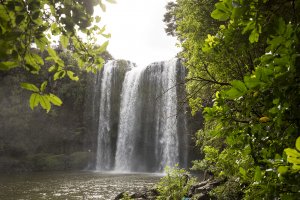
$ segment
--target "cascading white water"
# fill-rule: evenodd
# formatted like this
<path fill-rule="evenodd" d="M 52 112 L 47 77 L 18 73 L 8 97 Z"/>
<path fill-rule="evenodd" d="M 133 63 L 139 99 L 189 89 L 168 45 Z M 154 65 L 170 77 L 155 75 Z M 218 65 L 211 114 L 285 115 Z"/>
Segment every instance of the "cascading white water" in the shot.
<path fill-rule="evenodd" d="M 163 95 L 161 96 L 162 100 L 161 111 L 162 135 L 160 141 L 159 141 L 162 148 L 162 156 L 159 168 L 160 171 L 164 169 L 165 166 L 174 166 L 178 161 L 179 156 L 177 126 L 177 98 L 176 83 L 177 85 L 176 76 L 176 66 L 177 60 L 174 59 L 164 63 L 164 69 L 161 76 L 162 83 L 162 87 Z"/>
<path fill-rule="evenodd" d="M 124 82 L 121 99 L 121 106 L 119 130 L 115 166 L 115 170 L 120 171 L 133 171 L 135 170 L 142 171 L 146 169 L 145 162 L 156 162 L 156 167 L 153 163 L 153 168 L 157 171 L 162 171 L 166 165 L 173 166 L 179 162 L 178 140 L 177 129 L 177 117 L 176 119 L 177 107 L 176 76 L 176 66 L 177 60 L 173 60 L 159 64 L 156 63 L 145 68 L 137 68 L 127 73 Z M 148 145 L 153 141 L 145 140 L 146 137 L 151 138 L 148 134 L 152 134 L 154 138 L 154 145 Z M 144 94 L 146 90 L 149 94 Z M 144 157 L 149 157 L 148 161 Z M 148 108 L 152 106 L 153 110 Z M 150 152 L 153 148 L 154 152 Z M 155 156 L 150 155 L 155 153 Z M 144 102 L 146 100 L 148 104 Z"/>
<path fill-rule="evenodd" d="M 114 159 L 111 150 L 112 143 L 110 135 L 110 131 L 111 125 L 110 126 L 111 110 L 111 99 L 112 81 L 114 68 L 117 68 L 116 62 L 112 61 L 105 65 L 103 70 L 101 82 L 100 101 L 99 115 L 98 138 L 98 143 L 96 163 L 96 170 L 110 170 L 112 161 Z"/>
<path fill-rule="evenodd" d="M 185 114 L 178 116 L 183 123 L 179 124 L 177 119 L 179 91 L 176 85 L 178 80 L 185 77 L 181 76 L 183 67 L 176 58 L 170 61 L 154 63 L 146 67 L 135 67 L 132 63 L 124 61 L 120 62 L 116 61 L 110 62 L 104 66 L 101 76 L 101 87 L 99 115 L 98 142 L 96 169 L 101 171 L 110 170 L 129 172 L 139 171 L 142 172 L 162 172 L 165 166 L 173 166 L 177 163 L 184 163 L 182 157 L 186 156 L 185 145 L 186 145 Z"/>
<path fill-rule="evenodd" d="M 138 119 L 138 115 L 140 104 L 139 93 L 138 95 L 139 90 L 139 86 L 142 73 L 145 69 L 137 67 L 126 73 L 123 85 L 121 97 L 120 120 L 118 134 L 115 168 L 118 171 L 131 171 L 131 164 L 134 157 L 135 139 L 136 141 L 135 130 L 137 125 Z"/>

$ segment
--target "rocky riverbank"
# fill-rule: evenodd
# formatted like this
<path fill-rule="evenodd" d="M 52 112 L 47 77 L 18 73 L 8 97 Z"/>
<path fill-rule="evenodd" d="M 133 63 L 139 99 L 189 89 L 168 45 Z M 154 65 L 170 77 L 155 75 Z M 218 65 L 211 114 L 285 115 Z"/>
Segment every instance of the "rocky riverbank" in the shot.
<path fill-rule="evenodd" d="M 195 184 L 191 187 L 185 199 L 188 200 L 210 200 L 215 198 L 211 196 L 210 196 L 209 192 L 216 187 L 223 183 L 226 180 L 219 180 L 209 179 L 204 181 Z M 159 195 L 159 190 L 155 187 L 148 189 L 134 193 L 123 192 L 117 195 L 114 200 L 120 200 L 124 198 L 124 197 L 128 197 L 132 199 L 143 200 L 156 200 Z"/>

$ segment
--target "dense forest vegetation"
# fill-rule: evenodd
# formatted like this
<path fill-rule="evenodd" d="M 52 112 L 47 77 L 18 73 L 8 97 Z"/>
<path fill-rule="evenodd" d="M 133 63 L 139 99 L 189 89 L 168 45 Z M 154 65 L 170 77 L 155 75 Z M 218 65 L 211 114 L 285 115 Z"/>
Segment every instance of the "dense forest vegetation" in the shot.
<path fill-rule="evenodd" d="M 188 69 L 187 88 L 189 104 L 194 112 L 202 110 L 205 117 L 205 128 L 196 132 L 197 144 L 206 157 L 202 160 L 194 161 L 193 170 L 206 170 L 214 174 L 214 178 L 225 180 L 224 184 L 220 185 L 212 191 L 211 195 L 220 199 L 299 199 L 300 157 L 299 117 L 300 105 L 300 87 L 299 77 L 300 73 L 299 16 L 300 1 L 291 0 L 222 0 L 218 1 L 196 0 L 178 0 L 168 4 L 164 20 L 167 25 L 166 32 L 178 38 L 183 49 L 180 55 L 185 61 L 185 65 Z"/>

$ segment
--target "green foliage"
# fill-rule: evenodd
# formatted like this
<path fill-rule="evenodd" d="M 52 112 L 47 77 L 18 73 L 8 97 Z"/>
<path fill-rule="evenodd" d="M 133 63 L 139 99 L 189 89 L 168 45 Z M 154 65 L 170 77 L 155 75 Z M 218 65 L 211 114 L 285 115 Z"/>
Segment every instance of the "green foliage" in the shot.
<path fill-rule="evenodd" d="M 43 94 L 44 90 L 45 90 L 47 85 L 47 81 L 44 81 L 41 85 L 39 90 L 35 85 L 28 83 L 21 83 L 21 87 L 27 90 L 35 92 L 31 94 L 29 101 L 30 108 L 33 110 L 34 108 L 40 104 L 42 108 L 49 112 L 51 108 L 51 102 L 53 105 L 60 106 L 62 105 L 62 102 L 60 98 L 51 93 L 47 94 Z"/>
<path fill-rule="evenodd" d="M 71 55 L 75 62 L 75 65 L 84 70 L 94 72 L 104 64 L 104 59 L 98 56 L 105 51 L 108 44 L 108 40 L 98 47 L 94 45 L 99 35 L 109 39 L 110 34 L 105 34 L 105 27 L 100 27 L 93 24 L 100 22 L 100 16 L 93 17 L 94 11 L 94 6 L 100 5 L 104 11 L 106 6 L 101 0 L 97 1 L 91 0 L 67 1 L 35 0 L 1 0 L 0 4 L 0 44 L 1 48 L 0 53 L 0 70 L 5 71 L 20 67 L 23 71 L 21 73 L 28 74 L 30 73 L 39 76 L 42 68 L 48 68 L 49 72 L 53 73 L 53 80 L 63 79 L 66 74 L 72 80 L 78 81 L 78 76 L 75 76 L 73 71 L 65 69 L 67 67 L 62 59 L 61 55 L 58 55 L 54 49 L 54 36 L 59 37 L 59 42 L 65 51 L 72 51 Z M 57 100 L 58 97 L 53 100 L 52 95 L 42 90 L 36 90 L 32 83 L 22 84 L 22 88 L 38 93 L 31 97 L 38 100 L 30 103 L 31 108 L 41 105 L 47 112 L 51 109 L 51 105 L 60 105 Z M 33 51 L 33 46 L 41 52 L 46 51 L 48 55 L 45 59 L 37 52 Z M 45 61 L 51 61 L 52 65 L 48 67 L 45 65 Z M 106 2 L 115 3 L 113 0 L 108 0 Z"/>
<path fill-rule="evenodd" d="M 159 192 L 159 197 L 158 195 L 157 199 L 167 199 L 174 200 L 181 199 L 187 195 L 190 188 L 196 181 L 194 177 L 193 179 L 188 172 L 183 169 L 181 169 L 177 166 L 173 167 L 175 168 L 169 168 L 168 165 L 164 171 L 168 174 L 162 178 L 161 179 L 157 185 L 156 185 Z"/>
<path fill-rule="evenodd" d="M 132 200 L 132 199 L 129 194 L 130 193 L 125 192 L 123 195 L 122 200 Z"/>
<path fill-rule="evenodd" d="M 300 190 L 299 179 L 299 138 L 299 130 L 300 126 L 299 117 L 300 88 L 299 81 L 300 74 L 299 23 L 299 1 L 265 1 L 246 0 L 240 1 L 222 0 L 218 1 L 192 0 L 177 0 L 170 11 L 175 19 L 175 34 L 181 42 L 183 49 L 181 55 L 185 60 L 185 64 L 189 72 L 187 78 L 187 90 L 191 108 L 194 113 L 201 108 L 200 104 L 204 105 L 203 113 L 205 117 L 205 129 L 197 133 L 197 143 L 205 155 L 204 160 L 194 162 L 194 169 L 210 170 L 216 176 L 226 177 L 230 181 L 231 179 L 236 181 L 236 193 L 227 182 L 215 190 L 215 195 L 221 199 L 230 199 L 230 193 L 237 194 L 244 199 L 297 199 Z M 296 142 L 296 148 L 292 148 Z"/>
<path fill-rule="evenodd" d="M 243 187 L 239 182 L 238 179 L 230 178 L 225 184 L 217 187 L 213 189 L 210 193 L 210 195 L 216 197 L 216 199 L 229 200 L 236 200 L 241 199 L 243 195 L 241 191 L 242 191 Z"/>
<path fill-rule="evenodd" d="M 296 171 L 299 171 L 300 169 L 300 137 L 298 137 L 296 141 L 295 147 L 296 147 L 295 149 L 287 148 L 283 151 L 286 153 L 287 157 L 287 162 L 291 163 L 292 165 L 292 169 Z M 288 168 L 286 167 L 281 166 L 281 170 L 278 168 L 279 173 L 281 174 L 285 174 L 288 170 Z"/>

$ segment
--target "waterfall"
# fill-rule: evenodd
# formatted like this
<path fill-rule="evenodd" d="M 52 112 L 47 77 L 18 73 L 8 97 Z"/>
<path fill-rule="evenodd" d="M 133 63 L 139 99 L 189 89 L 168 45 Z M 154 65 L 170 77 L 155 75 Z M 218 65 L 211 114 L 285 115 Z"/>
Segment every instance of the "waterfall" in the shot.
<path fill-rule="evenodd" d="M 110 61 L 104 66 L 102 71 L 100 74 L 101 78 L 100 89 L 100 102 L 99 111 L 98 138 L 98 142 L 96 162 L 96 170 L 111 170 L 114 164 L 114 158 L 115 154 L 117 129 L 119 117 L 119 106 L 120 100 L 119 96 L 121 91 L 121 87 L 124 77 L 124 75 L 128 68 L 133 67 L 133 64 L 125 61 Z"/>
<path fill-rule="evenodd" d="M 100 95 L 101 93 L 100 102 L 99 122 L 98 133 L 98 141 L 97 158 L 97 162 L 96 164 L 97 170 L 106 170 L 110 169 L 111 161 L 113 159 L 111 150 L 110 145 L 111 147 L 110 127 L 111 103 L 111 93 L 112 79 L 113 71 L 116 66 L 113 61 L 104 66 L 101 82 L 101 86 Z"/>
<path fill-rule="evenodd" d="M 184 78 L 181 73 L 183 67 L 177 59 L 164 62 L 157 62 L 145 67 L 136 67 L 129 63 L 127 69 L 124 73 L 118 75 L 116 80 L 116 71 L 120 71 L 118 61 L 111 62 L 105 65 L 102 73 L 99 122 L 97 159 L 96 170 L 111 170 L 129 172 L 137 171 L 144 172 L 155 172 L 162 171 L 166 165 L 173 166 L 177 163 L 181 163 L 181 158 L 186 155 L 185 147 L 186 143 L 186 134 L 185 125 L 179 125 L 178 118 L 185 124 L 185 114 L 178 114 L 179 107 L 178 106 L 179 90 L 177 84 L 180 79 Z M 116 92 L 116 82 L 120 83 Z M 114 132 L 110 129 L 114 123 Z"/>
<path fill-rule="evenodd" d="M 161 97 L 162 99 L 161 111 L 162 134 L 161 138 L 159 142 L 162 147 L 162 159 L 158 170 L 162 170 L 166 166 L 173 166 L 179 162 L 178 136 L 177 133 L 177 98 L 176 83 L 177 85 L 176 76 L 176 65 L 177 61 L 176 59 L 164 63 L 164 69 L 162 73 L 162 91 L 163 93 Z"/>
<path fill-rule="evenodd" d="M 126 74 L 123 86 L 121 98 L 121 104 L 120 119 L 118 139 L 117 145 L 116 160 L 116 170 L 121 171 L 132 171 L 132 163 L 135 158 L 135 150 L 136 140 L 138 132 L 135 130 L 138 130 L 139 123 L 140 105 L 141 104 L 138 93 L 141 75 L 143 71 L 143 68 L 135 68 Z"/>

